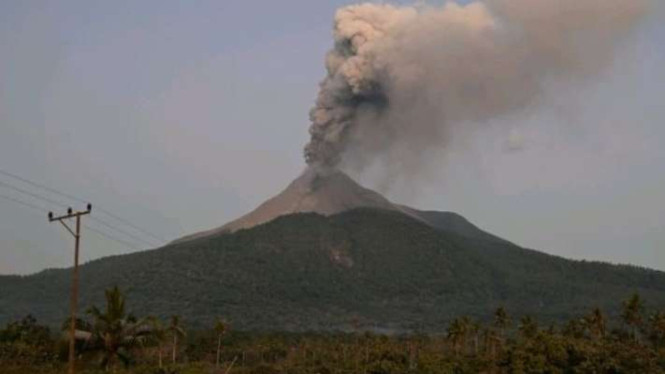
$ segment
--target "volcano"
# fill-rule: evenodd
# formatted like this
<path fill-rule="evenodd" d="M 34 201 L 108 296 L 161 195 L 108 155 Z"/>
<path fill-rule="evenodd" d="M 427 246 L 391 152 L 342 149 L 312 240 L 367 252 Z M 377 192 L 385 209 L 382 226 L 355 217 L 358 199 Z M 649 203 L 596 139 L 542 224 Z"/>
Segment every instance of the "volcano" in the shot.
<path fill-rule="evenodd" d="M 175 243 L 208 237 L 224 233 L 231 233 L 243 229 L 248 229 L 271 221 L 281 216 L 299 213 L 316 213 L 321 215 L 328 216 L 359 208 L 370 208 L 396 212 L 407 215 L 437 229 L 446 230 L 467 236 L 480 237 L 493 240 L 502 240 L 497 237 L 481 230 L 461 216 L 451 212 L 423 211 L 403 205 L 393 203 L 379 193 L 361 186 L 346 174 L 336 169 L 325 169 L 310 166 L 280 193 L 264 202 L 253 211 L 220 227 L 186 236 L 175 241 Z"/>
<path fill-rule="evenodd" d="M 231 321 L 235 329 L 293 331 L 350 330 L 358 323 L 364 329 L 382 332 L 443 331 L 449 321 L 462 315 L 485 321 L 491 320 L 493 310 L 502 305 L 516 317 L 528 314 L 544 322 L 554 323 L 581 317 L 598 306 L 618 318 L 622 300 L 637 292 L 648 302 L 648 308 L 665 308 L 665 273 L 653 270 L 565 259 L 522 247 L 483 231 L 456 213 L 418 210 L 391 202 L 377 193 L 362 187 L 342 172 L 309 168 L 281 192 L 248 214 L 217 228 L 185 237 L 160 248 L 95 260 L 80 266 L 80 306 L 101 305 L 105 289 L 116 285 L 127 292 L 130 307 L 137 315 L 182 316 L 189 327 L 208 328 L 221 316 Z M 39 321 L 59 327 L 68 315 L 68 295 L 71 279 L 71 269 L 50 269 L 30 276 L 0 276 L 0 325 L 32 313 Z"/>

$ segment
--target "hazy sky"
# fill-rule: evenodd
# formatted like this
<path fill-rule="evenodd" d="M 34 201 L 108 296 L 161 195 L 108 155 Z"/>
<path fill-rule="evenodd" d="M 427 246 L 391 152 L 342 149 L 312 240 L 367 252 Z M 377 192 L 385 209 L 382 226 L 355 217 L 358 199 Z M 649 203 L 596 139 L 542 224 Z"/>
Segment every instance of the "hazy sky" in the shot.
<path fill-rule="evenodd" d="M 248 211 L 286 186 L 304 167 L 302 148 L 307 141 L 308 115 L 324 72 L 323 57 L 330 46 L 333 11 L 348 1 L 172 1 L 88 1 L 6 1 L 0 3 L 0 169 L 81 198 L 130 221 L 166 241 L 197 231 L 216 227 Z M 614 67 L 600 82 L 572 92 L 560 90 L 532 112 L 461 135 L 446 153 L 434 156 L 439 173 L 408 187 L 401 185 L 387 190 L 391 199 L 425 209 L 450 210 L 460 213 L 484 229 L 522 245 L 571 258 L 635 264 L 665 270 L 665 149 L 659 145 L 665 137 L 665 17 L 662 9 L 652 13 L 635 35 L 622 46 Z M 82 206 L 61 196 L 50 194 L 0 174 L 0 236 L 0 274 L 28 273 L 71 264 L 72 240 L 62 227 L 48 223 L 45 214 L 5 199 L 14 198 L 47 210 L 63 211 L 59 206 L 17 192 L 7 184 L 67 205 Z M 137 237 L 142 234 L 95 209 L 97 221 L 85 220 L 91 227 L 134 244 L 130 248 L 84 229 L 82 257 L 87 260 L 149 247 L 103 224 L 111 224 Z M 360 178 L 366 186 L 374 188 L 371 178 Z"/>

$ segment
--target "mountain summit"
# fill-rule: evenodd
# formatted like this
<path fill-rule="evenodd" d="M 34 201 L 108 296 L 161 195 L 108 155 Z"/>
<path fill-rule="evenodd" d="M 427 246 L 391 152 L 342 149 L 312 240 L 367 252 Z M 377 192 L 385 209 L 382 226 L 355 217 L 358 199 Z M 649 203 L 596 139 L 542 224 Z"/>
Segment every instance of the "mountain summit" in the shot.
<path fill-rule="evenodd" d="M 297 178 L 293 181 L 280 193 L 264 202 L 253 211 L 220 227 L 186 236 L 175 241 L 175 243 L 202 238 L 224 233 L 229 233 L 263 224 L 282 216 L 298 213 L 315 213 L 328 216 L 359 208 L 371 208 L 398 212 L 419 220 L 435 228 L 446 230 L 469 236 L 482 236 L 486 239 L 498 240 L 498 238 L 481 230 L 457 214 L 448 212 L 434 212 L 422 211 L 406 206 L 393 203 L 379 193 L 361 186 L 346 174 L 336 169 L 319 168 L 310 166 Z"/>
<path fill-rule="evenodd" d="M 330 169 L 322 169 L 309 166 L 300 176 L 290 183 L 288 187 L 280 193 L 262 204 L 256 209 L 248 214 L 228 223 L 219 229 L 231 232 L 265 223 L 281 216 L 296 213 L 316 213 L 327 216 L 360 207 L 375 208 L 389 210 L 400 210 L 397 206 L 378 193 L 361 186 L 341 171 Z"/>

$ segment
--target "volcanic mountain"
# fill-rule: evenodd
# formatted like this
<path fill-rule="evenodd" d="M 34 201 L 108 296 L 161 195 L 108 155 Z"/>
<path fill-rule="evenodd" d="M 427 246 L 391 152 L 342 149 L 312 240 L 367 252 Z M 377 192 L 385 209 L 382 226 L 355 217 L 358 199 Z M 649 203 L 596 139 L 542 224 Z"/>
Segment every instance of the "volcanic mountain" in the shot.
<path fill-rule="evenodd" d="M 487 239 L 500 239 L 479 229 L 461 216 L 448 212 L 421 211 L 410 207 L 393 203 L 377 192 L 363 187 L 357 183 L 346 174 L 336 169 L 323 169 L 310 166 L 297 178 L 289 184 L 285 190 L 265 202 L 253 211 L 218 228 L 190 235 L 175 241 L 175 243 L 225 233 L 231 233 L 241 229 L 247 229 L 273 220 L 281 216 L 298 213 L 315 213 L 328 216 L 358 208 L 370 208 L 403 213 L 435 228 L 456 232 L 463 235 L 483 237 Z"/>
<path fill-rule="evenodd" d="M 585 315 L 591 308 L 600 307 L 614 317 L 618 316 L 622 300 L 637 292 L 646 300 L 649 308 L 665 308 L 665 273 L 642 268 L 569 260 L 520 247 L 483 231 L 455 213 L 421 211 L 392 203 L 377 193 L 360 186 L 343 173 L 308 169 L 282 192 L 247 215 L 216 229 L 182 238 L 161 248 L 91 261 L 80 267 L 80 306 L 101 305 L 105 289 L 117 284 L 128 294 L 128 308 L 138 315 L 182 316 L 189 327 L 209 328 L 219 316 L 229 319 L 236 330 L 318 330 L 349 329 L 355 326 L 376 331 L 418 331 L 441 332 L 452 318 L 464 315 L 489 321 L 495 308 L 503 305 L 514 318 L 529 313 L 544 322 L 556 322 Z M 59 326 L 67 316 L 71 269 L 51 269 L 29 276 L 0 276 L 0 324 L 29 314 L 53 326 Z"/>

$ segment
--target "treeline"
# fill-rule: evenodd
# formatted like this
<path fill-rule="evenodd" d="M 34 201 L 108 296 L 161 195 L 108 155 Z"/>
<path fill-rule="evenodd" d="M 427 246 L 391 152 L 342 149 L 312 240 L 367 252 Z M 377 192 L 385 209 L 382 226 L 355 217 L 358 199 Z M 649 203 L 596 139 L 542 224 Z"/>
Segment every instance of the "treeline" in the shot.
<path fill-rule="evenodd" d="M 174 316 L 165 322 L 153 317 L 138 318 L 126 312 L 125 298 L 117 287 L 106 291 L 106 304 L 102 309 L 92 306 L 86 310 L 86 318 L 76 322 L 77 363 L 81 373 L 92 373 L 108 371 L 139 374 L 212 373 L 266 374 L 275 373 L 360 373 L 364 374 L 417 373 L 665 373 L 665 313 L 645 310 L 643 300 L 636 294 L 623 302 L 621 320 L 610 321 L 600 309 L 593 309 L 586 315 L 562 325 L 541 326 L 531 315 L 514 318 L 503 307 L 495 310 L 493 322 L 484 324 L 466 317 L 461 317 L 451 321 L 446 330 L 437 334 L 383 335 L 360 331 L 359 325 L 354 331 L 330 333 L 258 333 L 233 331 L 228 323 L 221 318 L 208 330 L 187 331 L 185 322 Z M 51 331 L 28 315 L 21 320 L 7 324 L 0 332 L 0 371 L 4 374 L 65 372 L 67 357 L 69 322 L 63 323 L 61 332 Z"/>

